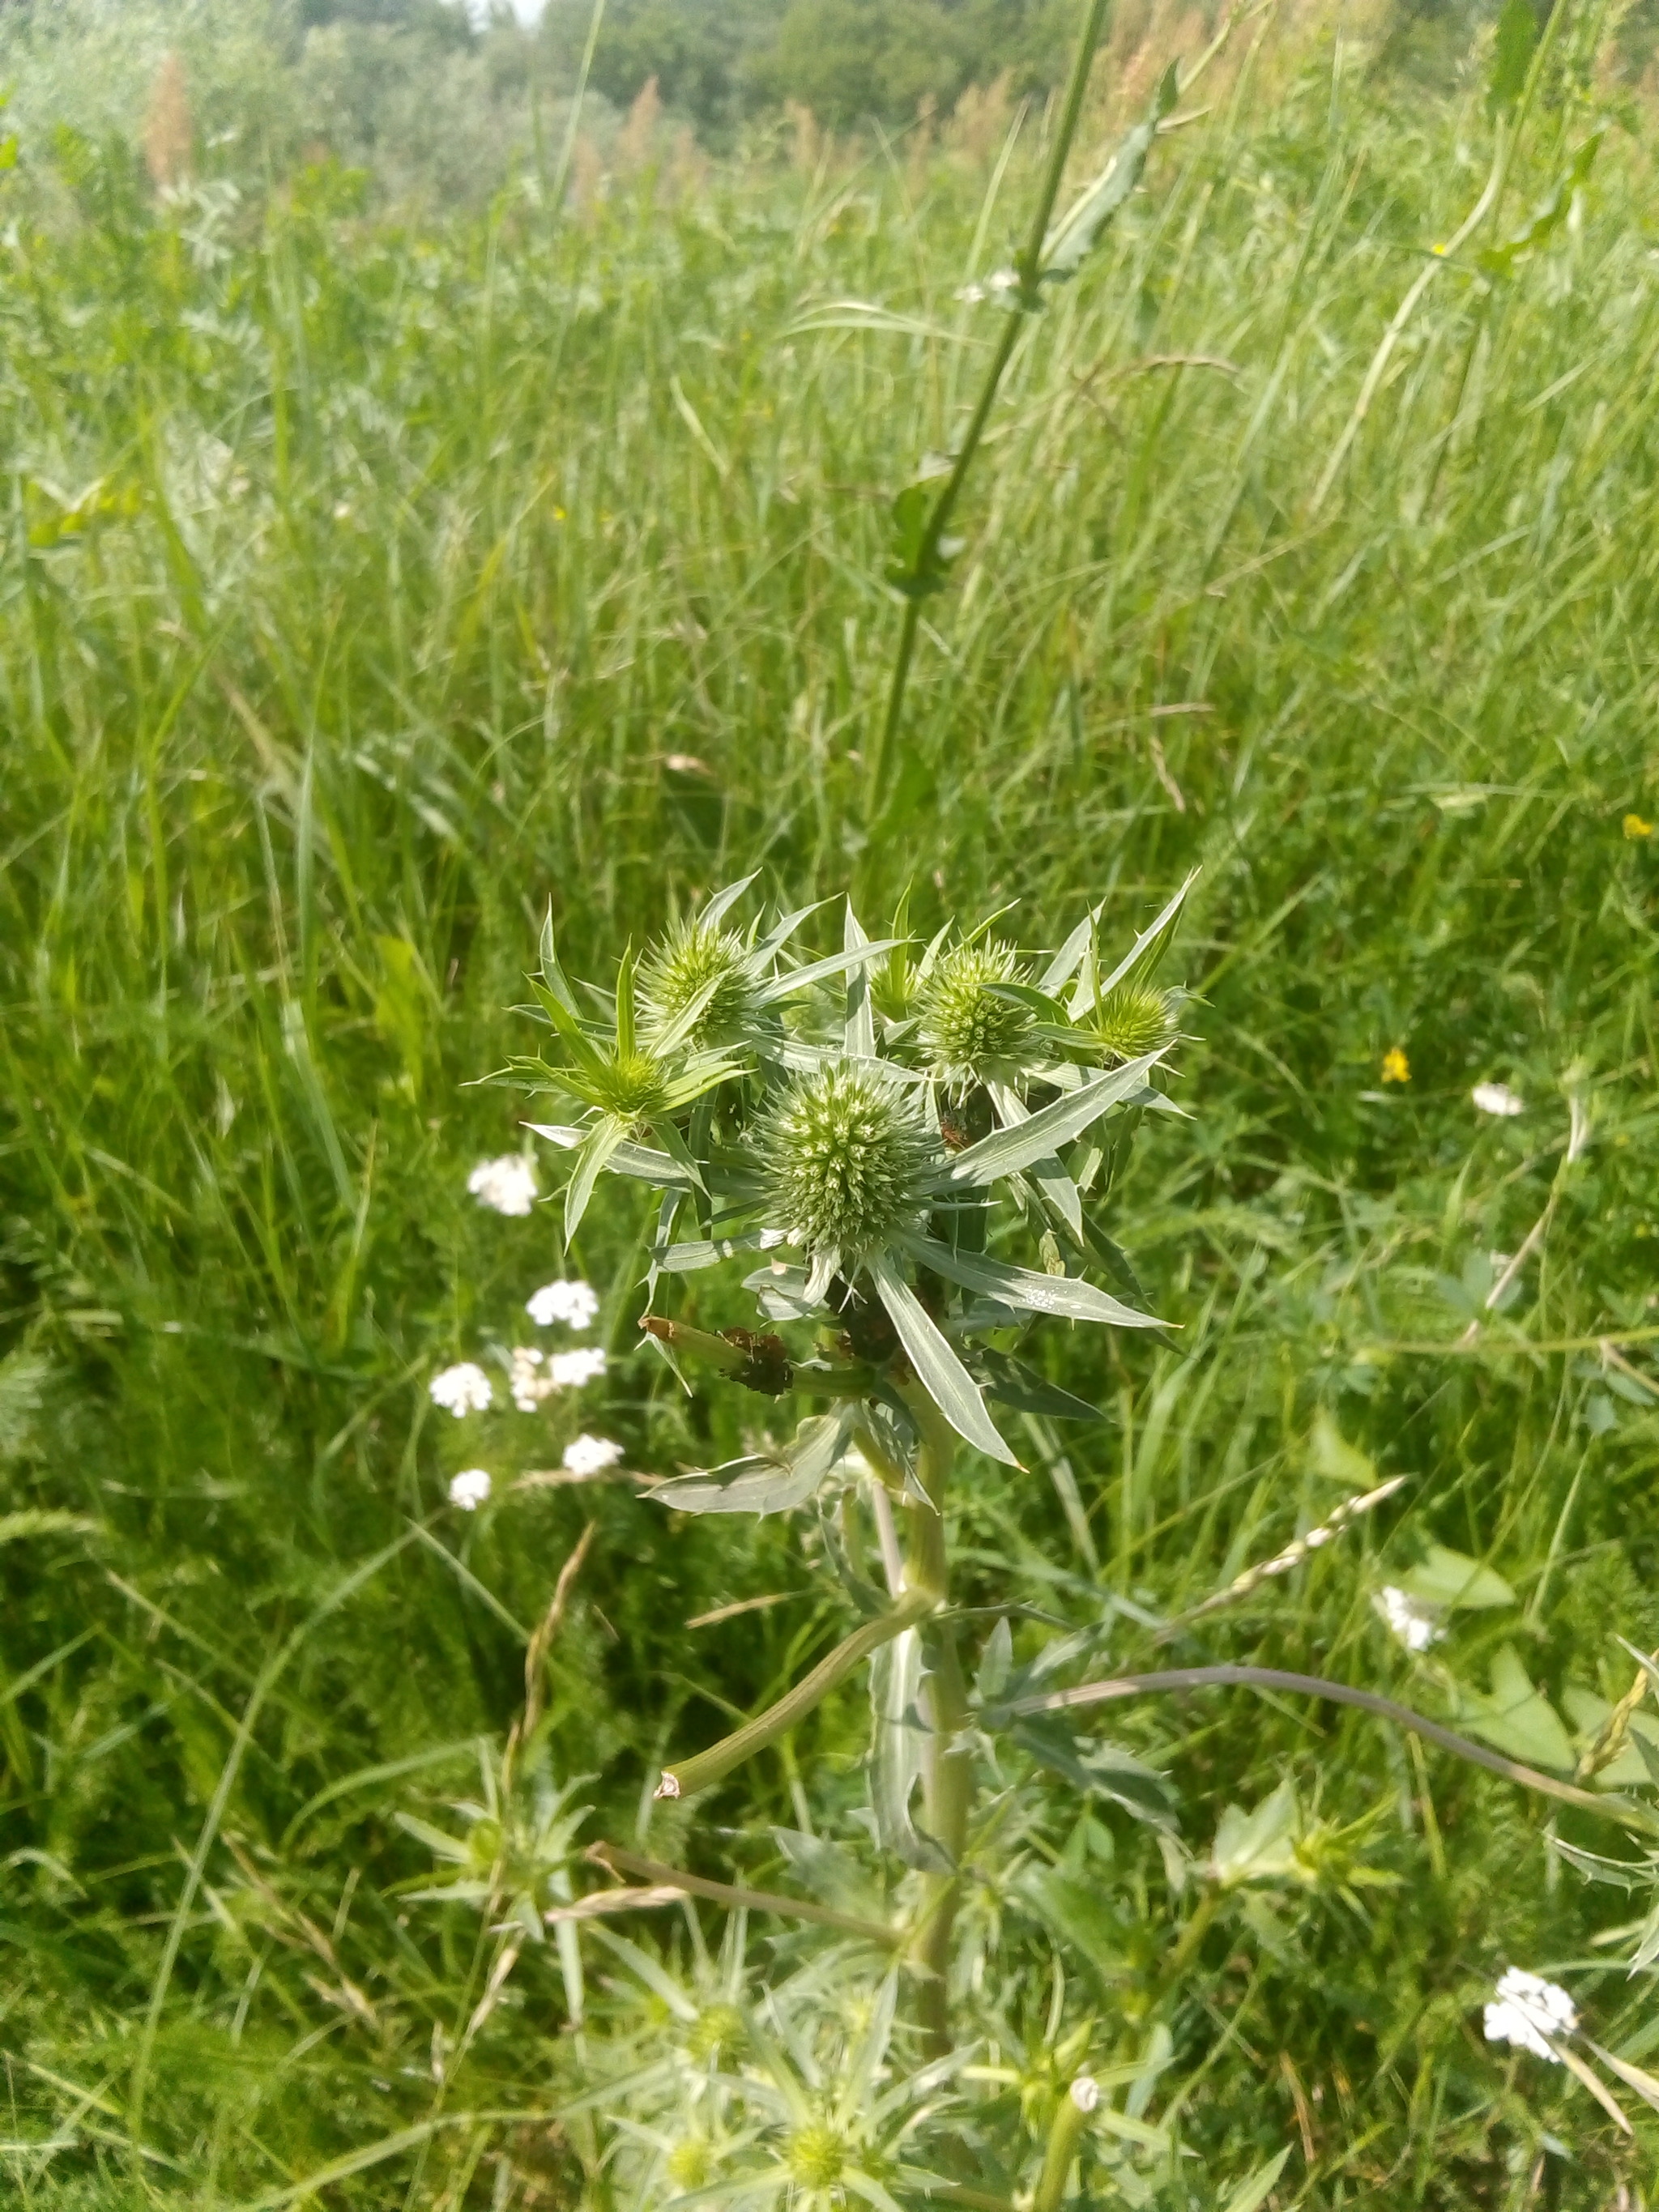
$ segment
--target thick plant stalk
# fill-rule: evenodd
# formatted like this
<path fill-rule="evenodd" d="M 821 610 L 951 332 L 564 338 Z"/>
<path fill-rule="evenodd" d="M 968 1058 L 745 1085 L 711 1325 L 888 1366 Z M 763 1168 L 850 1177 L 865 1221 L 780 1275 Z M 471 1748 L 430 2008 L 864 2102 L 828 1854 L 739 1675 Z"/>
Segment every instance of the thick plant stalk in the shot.
<path fill-rule="evenodd" d="M 965 1847 L 972 1790 L 972 1757 L 959 1741 L 970 1717 L 954 1624 L 940 1618 L 929 1641 L 932 1668 L 927 1684 L 927 1714 L 931 1736 L 922 1778 L 927 1826 L 952 1860 L 952 1872 L 926 1875 L 909 1954 L 920 1978 L 916 2009 L 930 2057 L 949 2051 L 948 1974 L 951 1939 L 961 1891 L 960 1862 Z M 910 1541 L 905 1568 L 907 1595 L 926 1597 L 927 1612 L 942 1611 L 950 1602 L 945 1510 L 957 1437 L 927 1394 L 914 1383 L 903 1391 L 922 1439 L 916 1473 L 929 1503 L 909 1505 Z"/>

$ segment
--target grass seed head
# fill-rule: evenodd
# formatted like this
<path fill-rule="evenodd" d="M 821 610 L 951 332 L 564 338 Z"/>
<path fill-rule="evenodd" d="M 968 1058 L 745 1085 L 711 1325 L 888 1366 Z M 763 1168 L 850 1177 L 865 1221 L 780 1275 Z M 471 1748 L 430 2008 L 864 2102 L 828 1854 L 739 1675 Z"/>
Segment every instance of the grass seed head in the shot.
<path fill-rule="evenodd" d="M 849 1261 L 884 1247 L 919 1217 L 925 1201 L 924 1179 L 934 1156 L 921 1123 L 897 1084 L 886 1076 L 853 1067 L 830 1065 L 798 1079 L 762 1124 L 760 1142 L 774 1219 L 798 1235 L 810 1252 L 838 1251 Z"/>
<path fill-rule="evenodd" d="M 921 1038 L 931 1064 L 947 1082 L 961 1085 L 976 1081 L 999 1064 L 1018 1063 L 1030 1046 L 1036 1018 L 1030 1008 L 1000 994 L 997 987 L 1029 981 L 1014 947 L 1002 940 L 987 940 L 957 947 L 942 957 L 924 987 L 921 1005 Z"/>

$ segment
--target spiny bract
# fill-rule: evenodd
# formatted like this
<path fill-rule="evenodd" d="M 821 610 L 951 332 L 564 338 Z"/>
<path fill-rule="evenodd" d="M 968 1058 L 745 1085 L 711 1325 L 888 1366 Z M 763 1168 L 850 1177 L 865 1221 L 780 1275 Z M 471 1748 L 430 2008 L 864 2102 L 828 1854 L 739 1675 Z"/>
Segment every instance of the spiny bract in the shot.
<path fill-rule="evenodd" d="M 1033 1012 L 997 988 L 1028 981 L 1014 946 L 994 939 L 957 947 L 942 957 L 924 986 L 921 1001 L 920 1039 L 931 1065 L 950 1083 L 978 1081 L 1001 1064 L 1017 1063 L 1030 1048 L 1035 1021 Z"/>
<path fill-rule="evenodd" d="M 917 1219 L 925 1202 L 925 1178 L 937 1155 L 915 1110 L 894 1079 L 867 1070 L 830 1066 L 798 1079 L 768 1115 L 759 1134 L 772 1216 L 813 1252 L 838 1252 L 849 1261 L 882 1248 Z"/>
<path fill-rule="evenodd" d="M 743 942 L 735 933 L 692 919 L 677 923 L 641 959 L 637 982 L 644 1034 L 648 1040 L 660 1039 L 712 981 L 715 988 L 684 1042 L 691 1050 L 738 1042 L 750 1032 L 760 1012 L 755 981 Z"/>

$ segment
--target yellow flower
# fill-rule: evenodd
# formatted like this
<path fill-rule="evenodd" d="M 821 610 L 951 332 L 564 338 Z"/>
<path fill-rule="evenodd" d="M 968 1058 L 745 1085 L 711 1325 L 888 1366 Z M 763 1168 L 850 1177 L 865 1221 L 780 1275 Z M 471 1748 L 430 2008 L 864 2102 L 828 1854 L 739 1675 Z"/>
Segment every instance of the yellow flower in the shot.
<path fill-rule="evenodd" d="M 1433 244 L 1431 250 L 1433 255 L 1439 258 L 1443 258 L 1447 255 L 1449 249 L 1447 244 L 1443 242 L 1437 242 Z"/>
<path fill-rule="evenodd" d="M 1654 825 L 1633 811 L 1626 814 L 1623 822 L 1623 835 L 1627 841 L 1650 839 L 1654 835 Z"/>
<path fill-rule="evenodd" d="M 1412 1073 L 1407 1056 L 1403 1049 L 1396 1046 L 1389 1049 L 1385 1054 L 1382 1062 L 1381 1079 L 1384 1083 L 1408 1083 Z"/>

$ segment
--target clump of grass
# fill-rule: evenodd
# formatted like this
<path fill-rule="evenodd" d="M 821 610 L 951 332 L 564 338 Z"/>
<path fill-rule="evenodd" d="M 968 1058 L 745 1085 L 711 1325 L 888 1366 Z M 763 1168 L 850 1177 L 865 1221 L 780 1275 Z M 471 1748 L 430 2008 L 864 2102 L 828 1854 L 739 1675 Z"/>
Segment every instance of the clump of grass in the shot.
<path fill-rule="evenodd" d="M 9 731 L 0 952 L 6 1513 L 72 1515 L 0 1548 L 9 2182 L 24 2204 L 259 2201 L 337 2171 L 338 2201 L 457 2203 L 489 2187 L 574 2199 L 581 2117 L 556 1946 L 526 1950 L 508 2000 L 468 2027 L 485 1996 L 475 1917 L 417 1917 L 431 1856 L 396 1823 L 476 1792 L 478 1736 L 505 1741 L 559 1571 L 592 1523 L 547 1671 L 543 1726 L 623 1836 L 683 1709 L 750 1711 L 842 1632 L 802 1597 L 793 1528 L 670 1532 L 624 1486 L 548 1485 L 439 1522 L 457 1440 L 425 1397 L 430 1367 L 510 1337 L 528 1291 L 563 1267 L 544 1215 L 507 1221 L 464 1194 L 479 1158 L 517 1148 L 506 1094 L 462 1087 L 509 1050 L 521 951 L 550 899 L 574 964 L 638 940 L 763 851 L 792 902 L 843 880 L 894 619 L 882 500 L 922 453 L 948 441 L 994 326 L 954 295 L 999 266 L 1030 121 L 996 182 L 965 154 L 940 154 L 920 195 L 851 152 L 813 173 L 734 165 L 681 205 L 622 194 L 557 227 L 526 200 L 443 226 L 381 224 L 327 166 L 160 208 L 131 163 L 83 144 L 26 143 L 3 251 L 1 418 L 10 465 L 0 709 Z M 1190 865 L 1195 902 L 1180 1051 L 1203 1117 L 1146 1136 L 1117 1200 L 1124 1241 L 1167 1344 L 1066 1344 L 1050 1379 L 1108 1407 L 1091 1442 L 1035 1419 L 1018 1504 L 964 1484 L 952 1545 L 1024 1576 L 1027 1601 L 1078 1623 L 1176 1615 L 1322 1517 L 1343 1492 L 1339 1440 L 1411 1480 L 1409 1536 L 1380 1522 L 1217 1619 L 1200 1656 L 1375 1676 L 1408 1664 L 1376 1622 L 1371 1586 L 1433 1539 L 1491 1562 L 1516 1607 L 1460 1615 L 1432 1656 L 1468 1691 L 1507 1639 L 1547 1689 L 1626 1687 L 1605 1632 L 1658 1643 L 1651 1334 L 1656 848 L 1650 521 L 1658 343 L 1641 142 L 1610 133 L 1576 215 L 1504 262 L 1595 118 L 1568 100 L 1534 113 L 1488 226 L 1437 269 L 1357 422 L 1356 403 L 1393 314 L 1473 189 L 1458 150 L 1486 129 L 1478 99 L 1394 107 L 1326 48 L 1282 56 L 1271 106 L 1250 76 L 1160 155 L 1098 266 L 1013 360 L 951 590 L 929 607 L 883 837 L 860 854 L 878 911 L 913 881 L 911 927 L 1019 899 L 1028 944 L 1082 892 L 1138 927 Z M 1518 2202 L 1543 2156 L 1562 2204 L 1643 2186 L 1634 2149 L 1558 2069 L 1505 2073 L 1468 2027 L 1501 1964 L 1615 1956 L 1615 1894 L 1555 1878 L 1541 1823 L 1502 1784 L 1421 1765 L 1366 1723 L 1257 1707 L 1129 1715 L 1121 1733 L 1206 1795 L 1255 1803 L 1286 1770 L 1322 1778 L 1332 1819 L 1381 1808 L 1382 1863 L 1403 1877 L 1354 1905 L 1239 1922 L 1201 1948 L 1170 2046 L 1195 2074 L 1189 2138 L 1214 2171 L 1243 2172 L 1282 2142 L 1330 2201 Z M 1046 1928 L 1081 1954 L 1069 2001 L 1119 2015 L 1158 2002 L 1158 1957 L 1110 1909 L 1110 1885 L 1136 1886 L 1162 1926 L 1163 1865 L 1108 1815 L 1055 1809 L 1040 1911 L 1000 1900 L 1047 2002 Z M 655 1473 L 738 1449 L 736 1415 L 690 1413 L 668 1380 L 619 1358 L 596 1396 L 633 1464 Z M 572 1261 L 605 1290 L 609 1342 L 629 1341 L 647 1223 L 595 1207 Z M 1586 1974 L 1600 2041 L 1641 2060 L 1650 2025 L 1643 1984 Z M 556 1462 L 547 1415 L 487 1417 L 500 1474 Z M 788 1766 L 757 1769 L 745 1822 L 797 1825 Z M 830 1771 L 859 1738 L 832 1701 L 799 1754 Z M 1553 1197 L 1548 1227 L 1501 1313 L 1484 1303 Z M 1527 1110 L 1477 1116 L 1471 1086 L 1509 1083 Z M 1594 1140 L 1566 1165 L 1571 1091 Z"/>

